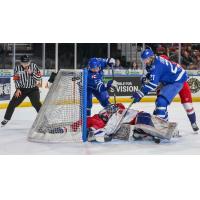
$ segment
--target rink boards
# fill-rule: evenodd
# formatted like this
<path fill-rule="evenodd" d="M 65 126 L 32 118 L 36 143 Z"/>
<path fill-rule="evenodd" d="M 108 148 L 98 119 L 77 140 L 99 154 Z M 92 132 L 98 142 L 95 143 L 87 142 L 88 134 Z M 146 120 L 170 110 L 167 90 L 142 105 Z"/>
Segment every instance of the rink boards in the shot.
<path fill-rule="evenodd" d="M 117 92 L 116 90 L 117 102 L 131 102 L 130 95 L 135 91 L 141 88 L 140 81 L 141 73 L 137 73 L 139 74 L 121 74 L 115 75 L 115 80 L 119 82 L 119 86 Z M 0 109 L 6 108 L 15 91 L 15 86 L 11 76 L 8 72 L 4 74 L 0 73 Z M 193 102 L 200 102 L 200 71 L 198 70 L 196 71 L 189 71 L 188 73 L 190 77 L 188 81 L 189 84 L 191 89 L 193 100 Z M 49 76 L 45 76 L 42 78 L 42 82 L 40 87 L 40 91 L 41 101 L 43 102 L 47 94 L 49 89 L 45 87 L 47 82 L 49 78 Z M 155 92 L 152 92 L 150 95 L 146 96 L 142 99 L 142 102 L 154 102 L 156 98 Z M 20 107 L 27 107 L 31 106 L 31 104 L 28 98 L 26 98 L 22 104 L 21 103 Z M 112 78 L 109 74 L 105 74 L 105 82 L 106 82 L 112 79 Z M 113 95 L 113 91 L 110 91 L 109 93 L 111 97 L 109 101 L 114 102 Z M 179 102 L 180 100 L 179 95 L 177 95 L 174 100 L 175 102 Z M 97 99 L 93 97 L 93 103 L 98 103 Z"/>

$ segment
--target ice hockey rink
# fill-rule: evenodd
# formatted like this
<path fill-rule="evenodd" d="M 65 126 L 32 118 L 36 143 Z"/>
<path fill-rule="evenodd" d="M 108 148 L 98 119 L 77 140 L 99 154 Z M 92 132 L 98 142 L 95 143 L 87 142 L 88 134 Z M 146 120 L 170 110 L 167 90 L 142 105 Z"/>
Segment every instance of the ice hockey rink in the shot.
<path fill-rule="evenodd" d="M 183 137 L 174 138 L 169 142 L 164 141 L 159 144 L 156 144 L 150 141 L 113 141 L 106 143 L 89 143 L 87 142 L 83 144 L 67 143 L 52 144 L 42 143 L 36 143 L 27 141 L 28 132 L 36 116 L 36 112 L 32 107 L 26 108 L 18 108 L 16 109 L 12 119 L 6 126 L 0 129 L 0 155 L 15 154 L 19 155 L 34 154 L 52 155 L 71 154 L 76 154 L 80 155 L 85 154 L 91 155 L 94 154 L 99 154 L 103 155 L 107 154 L 111 155 L 118 154 L 148 154 L 152 155 L 169 154 L 169 155 L 176 154 L 200 154 L 200 134 L 194 134 L 191 129 L 189 121 L 183 108 L 180 103 L 172 103 L 169 108 L 169 115 L 170 121 L 174 121 L 178 122 L 178 126 L 180 133 Z M 138 103 L 133 105 L 132 109 L 133 108 L 146 111 L 152 113 L 154 107 L 154 103 Z M 197 123 L 200 124 L 200 103 L 193 103 L 194 107 L 196 111 L 197 119 Z M 101 105 L 95 104 L 93 108 L 93 113 L 97 113 L 101 109 Z M 6 110 L 0 110 L 0 119 L 3 119 L 4 114 Z M 130 104 L 126 103 L 126 107 Z"/>

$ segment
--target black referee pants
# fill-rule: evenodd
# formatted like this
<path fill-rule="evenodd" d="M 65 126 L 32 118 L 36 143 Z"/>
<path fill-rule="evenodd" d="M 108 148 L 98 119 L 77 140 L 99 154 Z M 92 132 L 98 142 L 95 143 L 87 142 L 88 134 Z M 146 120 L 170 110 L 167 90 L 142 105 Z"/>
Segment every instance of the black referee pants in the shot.
<path fill-rule="evenodd" d="M 4 119 L 9 120 L 10 120 L 16 107 L 21 104 L 26 97 L 29 97 L 30 100 L 32 105 L 36 110 L 38 113 L 40 109 L 42 104 L 41 105 L 40 99 L 40 95 L 38 86 L 33 88 L 26 88 L 20 89 L 22 93 L 20 97 L 15 97 L 15 94 L 12 98 L 11 101 L 10 101 L 5 114 Z"/>

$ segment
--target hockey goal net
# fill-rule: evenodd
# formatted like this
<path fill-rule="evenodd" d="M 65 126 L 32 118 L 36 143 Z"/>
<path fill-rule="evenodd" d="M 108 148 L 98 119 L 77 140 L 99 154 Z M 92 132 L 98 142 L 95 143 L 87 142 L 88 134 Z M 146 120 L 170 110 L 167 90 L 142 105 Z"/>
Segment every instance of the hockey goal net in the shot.
<path fill-rule="evenodd" d="M 86 107 L 87 99 L 86 101 L 87 89 L 87 69 L 83 70 L 60 70 L 55 79 L 37 116 L 30 130 L 28 137 L 28 141 L 43 142 L 79 142 L 87 140 L 86 115 Z"/>

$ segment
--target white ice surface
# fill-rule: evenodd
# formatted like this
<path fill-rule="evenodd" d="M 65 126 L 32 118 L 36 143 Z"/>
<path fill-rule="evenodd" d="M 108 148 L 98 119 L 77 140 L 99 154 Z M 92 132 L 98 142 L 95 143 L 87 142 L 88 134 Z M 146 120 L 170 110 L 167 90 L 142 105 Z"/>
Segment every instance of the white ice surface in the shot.
<path fill-rule="evenodd" d="M 177 154 L 200 154 L 200 134 L 193 134 L 189 121 L 183 108 L 180 103 L 172 103 L 169 108 L 169 113 L 170 121 L 177 121 L 179 125 L 178 126 L 182 137 L 173 139 L 169 142 L 164 142 L 160 144 L 156 144 L 152 142 L 146 141 L 135 141 L 129 142 L 119 141 L 115 141 L 107 143 L 95 143 L 73 144 L 65 143 L 59 144 L 55 144 L 35 143 L 27 141 L 27 135 L 30 128 L 36 116 L 36 111 L 32 108 L 17 108 L 15 111 L 11 121 L 4 127 L 0 129 L 0 154 L 58 154 L 56 155 L 65 154 L 111 154 L 109 155 L 118 154 Z M 146 111 L 152 113 L 154 108 L 154 103 L 139 103 L 133 105 L 133 108 Z M 197 122 L 200 126 L 200 103 L 193 103 L 194 107 L 196 111 L 197 118 Z M 101 108 L 97 103 L 93 108 L 93 113 L 97 113 Z M 5 115 L 5 110 L 0 110 L 0 119 L 3 119 L 4 113 Z M 127 106 L 129 105 L 125 104 Z"/>

